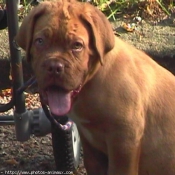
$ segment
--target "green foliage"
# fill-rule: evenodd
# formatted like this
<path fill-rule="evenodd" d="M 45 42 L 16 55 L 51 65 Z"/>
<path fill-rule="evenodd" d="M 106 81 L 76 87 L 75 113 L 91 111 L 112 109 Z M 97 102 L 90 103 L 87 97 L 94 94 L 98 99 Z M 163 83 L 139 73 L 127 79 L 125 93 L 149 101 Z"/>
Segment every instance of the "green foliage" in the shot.
<path fill-rule="evenodd" d="M 115 21 L 116 19 L 116 14 L 121 13 L 127 13 L 127 10 L 131 8 L 133 8 L 133 6 L 138 5 L 138 3 L 142 1 L 142 2 L 146 1 L 149 2 L 146 0 L 79 0 L 82 1 L 88 1 L 94 5 L 99 9 L 106 15 L 108 19 Z M 170 15 L 170 8 L 171 10 L 174 6 L 173 2 L 175 1 L 173 0 L 152 0 L 154 1 L 158 3 L 158 4 L 167 15 Z M 23 5 L 24 9 L 22 12 L 23 13 L 26 15 L 31 8 L 31 4 L 32 0 L 21 0 L 21 4 Z M 6 1 L 4 0 L 0 0 L 0 4 L 2 4 Z"/>
<path fill-rule="evenodd" d="M 93 0 L 92 3 L 93 4 L 99 8 L 103 13 L 105 13 L 108 19 L 116 20 L 115 18 L 115 14 L 121 12 L 125 11 L 125 10 L 130 8 L 139 2 L 139 0 Z"/>
<path fill-rule="evenodd" d="M 29 1 L 30 0 L 23 0 L 24 12 L 26 15 L 31 9 L 31 5 Z"/>
<path fill-rule="evenodd" d="M 108 19 L 110 19 L 114 21 L 116 20 L 116 14 L 119 13 L 127 13 L 127 10 L 134 7 L 134 6 L 138 5 L 138 3 L 146 1 L 147 0 L 91 0 L 90 2 L 98 8 L 106 15 Z M 162 9 L 167 15 L 170 15 L 169 9 L 173 7 L 174 6 L 173 1 L 174 0 L 155 0 Z"/>
<path fill-rule="evenodd" d="M 156 0 L 156 1 L 165 13 L 167 13 L 167 15 L 171 15 L 170 14 L 166 7 L 165 6 L 163 1 L 161 0 Z M 171 0 L 170 1 L 169 7 L 172 6 L 173 8 L 173 1 Z"/>

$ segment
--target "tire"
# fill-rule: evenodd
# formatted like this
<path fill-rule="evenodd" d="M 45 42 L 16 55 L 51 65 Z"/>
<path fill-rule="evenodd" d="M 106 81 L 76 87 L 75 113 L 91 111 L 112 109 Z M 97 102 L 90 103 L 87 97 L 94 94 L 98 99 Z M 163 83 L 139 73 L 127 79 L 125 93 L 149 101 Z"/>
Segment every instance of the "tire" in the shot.
<path fill-rule="evenodd" d="M 55 158 L 56 168 L 57 171 L 74 171 L 78 168 L 80 157 L 81 146 L 80 139 L 76 125 L 74 122 L 70 129 L 65 131 L 57 127 L 56 125 L 52 124 L 52 142 L 54 158 Z M 58 122 L 62 123 L 60 124 L 64 124 L 67 119 L 67 117 L 63 117 L 63 120 Z"/>

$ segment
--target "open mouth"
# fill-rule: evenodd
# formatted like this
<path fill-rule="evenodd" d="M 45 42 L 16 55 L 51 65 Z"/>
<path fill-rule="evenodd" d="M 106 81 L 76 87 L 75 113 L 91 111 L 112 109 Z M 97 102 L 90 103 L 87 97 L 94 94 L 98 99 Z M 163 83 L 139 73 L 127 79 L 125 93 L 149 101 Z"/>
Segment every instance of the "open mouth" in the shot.
<path fill-rule="evenodd" d="M 74 90 L 68 91 L 64 89 L 54 85 L 46 88 L 41 94 L 42 99 L 44 102 L 44 103 L 48 105 L 50 109 L 50 112 L 56 116 L 61 116 L 65 115 L 70 111 L 72 104 L 72 99 L 79 93 L 81 89 L 81 85 L 77 88 Z"/>

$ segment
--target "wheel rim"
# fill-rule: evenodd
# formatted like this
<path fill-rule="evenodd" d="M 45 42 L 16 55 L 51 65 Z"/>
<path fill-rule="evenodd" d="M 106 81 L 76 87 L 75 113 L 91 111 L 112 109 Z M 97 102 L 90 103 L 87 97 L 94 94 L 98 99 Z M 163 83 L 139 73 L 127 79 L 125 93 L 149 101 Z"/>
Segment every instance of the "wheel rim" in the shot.
<path fill-rule="evenodd" d="M 72 143 L 73 147 L 74 159 L 76 160 L 79 155 L 79 151 L 81 150 L 79 150 L 80 144 L 80 137 L 78 131 L 78 130 L 75 124 L 73 122 L 72 131 Z"/>

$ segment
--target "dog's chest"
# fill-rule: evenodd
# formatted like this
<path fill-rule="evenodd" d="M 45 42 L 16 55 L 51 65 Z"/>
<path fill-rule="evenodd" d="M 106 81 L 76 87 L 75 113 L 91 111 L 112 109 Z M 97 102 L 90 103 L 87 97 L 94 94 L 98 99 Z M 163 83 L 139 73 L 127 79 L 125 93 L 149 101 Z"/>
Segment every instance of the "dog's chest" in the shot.
<path fill-rule="evenodd" d="M 83 136 L 89 143 L 91 145 L 97 149 L 105 153 L 106 153 L 106 136 L 107 132 L 105 126 L 103 127 L 103 123 L 97 120 L 93 120 L 89 117 L 90 118 L 86 117 L 77 115 L 73 110 L 70 115 L 70 119 L 71 117 L 77 125 L 79 131 Z"/>

